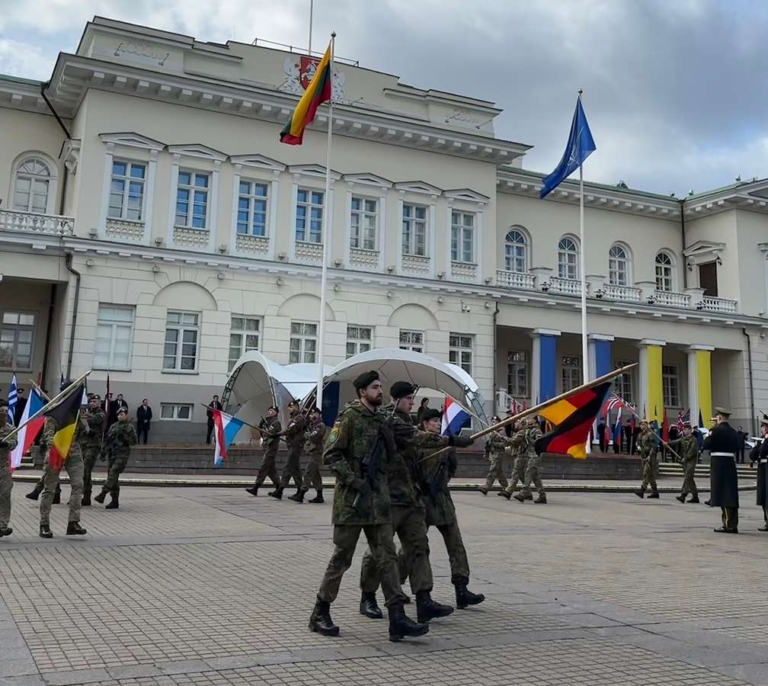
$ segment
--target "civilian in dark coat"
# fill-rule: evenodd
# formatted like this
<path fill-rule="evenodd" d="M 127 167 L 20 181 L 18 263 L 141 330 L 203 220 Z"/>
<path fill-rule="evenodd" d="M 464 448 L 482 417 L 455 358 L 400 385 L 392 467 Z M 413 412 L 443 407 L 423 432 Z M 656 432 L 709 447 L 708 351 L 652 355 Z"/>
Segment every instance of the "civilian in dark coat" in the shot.
<path fill-rule="evenodd" d="M 136 412 L 136 419 L 138 439 L 141 443 L 142 434 L 144 439 L 143 442 L 146 445 L 148 441 L 148 434 L 150 430 L 150 426 L 153 415 L 147 399 L 144 399 Z"/>
<path fill-rule="evenodd" d="M 219 399 L 219 395 L 214 395 L 212 401 L 209 403 L 207 413 L 207 429 L 206 444 L 210 444 L 215 424 L 214 423 L 213 414 L 212 410 L 216 409 L 223 410 L 223 406 Z"/>
<path fill-rule="evenodd" d="M 607 449 L 607 438 L 606 429 L 607 429 L 605 421 L 601 419 L 597 426 L 597 433 L 599 448 L 602 453 L 605 453 Z"/>

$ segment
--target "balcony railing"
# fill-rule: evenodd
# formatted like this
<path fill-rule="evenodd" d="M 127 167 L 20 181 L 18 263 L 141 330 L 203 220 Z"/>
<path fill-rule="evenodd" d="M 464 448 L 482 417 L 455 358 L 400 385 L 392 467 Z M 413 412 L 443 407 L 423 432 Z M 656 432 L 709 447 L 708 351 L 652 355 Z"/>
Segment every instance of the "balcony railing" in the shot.
<path fill-rule="evenodd" d="M 700 309 L 707 311 L 726 313 L 735 313 L 737 310 L 737 301 L 709 296 L 704 296 L 700 304 Z"/>
<path fill-rule="evenodd" d="M 559 293 L 569 295 L 581 295 L 581 281 L 577 280 L 560 278 L 561 277 L 550 277 L 548 281 L 548 291 L 555 293 Z M 542 285 L 542 290 L 544 290 L 544 285 Z"/>
<path fill-rule="evenodd" d="M 689 294 L 657 290 L 654 292 L 655 304 L 660 306 L 685 309 L 690 309 L 691 298 Z"/>
<path fill-rule="evenodd" d="M 74 218 L 56 215 L 48 215 L 8 210 L 0 210 L 0 230 L 24 232 L 57 236 L 73 236 L 75 223 Z"/>
<path fill-rule="evenodd" d="M 497 270 L 496 275 L 497 285 L 501 287 L 514 289 L 531 290 L 535 289 L 535 276 L 532 274 L 515 272 L 503 270 Z"/>
<path fill-rule="evenodd" d="M 602 287 L 603 297 L 609 300 L 621 302 L 639 302 L 640 300 L 641 292 L 639 288 L 628 286 L 604 283 Z"/>

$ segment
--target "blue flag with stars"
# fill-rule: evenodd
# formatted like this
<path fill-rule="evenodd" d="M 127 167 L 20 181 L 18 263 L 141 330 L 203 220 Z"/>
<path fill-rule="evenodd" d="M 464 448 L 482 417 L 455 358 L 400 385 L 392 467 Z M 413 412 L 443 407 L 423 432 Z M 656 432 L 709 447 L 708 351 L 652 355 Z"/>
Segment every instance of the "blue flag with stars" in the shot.
<path fill-rule="evenodd" d="M 593 138 L 579 96 L 577 103 L 566 149 L 560 162 L 554 171 L 544 179 L 544 184 L 540 192 L 540 199 L 544 198 L 550 193 L 572 173 L 580 167 L 591 153 L 597 149 Z"/>

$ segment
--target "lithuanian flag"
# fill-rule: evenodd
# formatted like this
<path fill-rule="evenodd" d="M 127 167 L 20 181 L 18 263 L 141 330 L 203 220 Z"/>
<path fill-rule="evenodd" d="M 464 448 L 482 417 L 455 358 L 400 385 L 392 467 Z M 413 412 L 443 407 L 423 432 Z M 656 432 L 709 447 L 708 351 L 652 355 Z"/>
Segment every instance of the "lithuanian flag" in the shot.
<path fill-rule="evenodd" d="M 291 118 L 280 133 L 280 142 L 291 145 L 302 145 L 305 128 L 313 121 L 317 110 L 322 103 L 331 100 L 332 90 L 331 55 L 331 43 L 317 67 L 316 73 L 299 102 Z"/>
<path fill-rule="evenodd" d="M 538 454 L 545 452 L 570 455 L 575 458 L 583 459 L 587 457 L 585 446 L 592 426 L 601 408 L 612 382 L 608 381 L 563 399 L 542 411 L 538 414 L 554 425 L 554 429 L 536 442 L 535 449 Z"/>
<path fill-rule="evenodd" d="M 49 455 L 49 465 L 55 469 L 60 469 L 68 457 L 73 441 L 79 415 L 84 387 L 84 383 L 80 383 L 77 388 L 72 389 L 69 394 L 56 405 L 44 413 L 46 418 L 52 418 L 56 423 L 56 429 Z"/>

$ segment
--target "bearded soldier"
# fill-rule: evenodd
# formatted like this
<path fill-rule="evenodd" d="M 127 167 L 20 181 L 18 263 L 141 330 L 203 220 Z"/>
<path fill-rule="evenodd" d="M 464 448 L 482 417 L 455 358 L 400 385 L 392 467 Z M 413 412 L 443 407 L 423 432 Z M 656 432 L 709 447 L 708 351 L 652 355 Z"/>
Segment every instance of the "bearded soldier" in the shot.
<path fill-rule="evenodd" d="M 80 437 L 80 445 L 83 456 L 84 469 L 82 506 L 90 506 L 92 490 L 92 471 L 101 448 L 104 430 L 105 414 L 101 408 L 101 398 L 96 394 L 89 396 L 88 409 L 81 414 L 81 420 L 84 424 L 84 429 Z"/>
<path fill-rule="evenodd" d="M 314 407 L 310 413 L 310 421 L 304 435 L 305 443 L 304 449 L 308 455 L 309 460 L 303 476 L 303 482 L 304 488 L 301 493 L 301 501 L 310 486 L 316 489 L 317 496 L 307 502 L 312 503 L 323 503 L 323 488 L 321 472 L 323 447 L 326 431 L 326 427 L 323 423 L 321 409 Z"/>
<path fill-rule="evenodd" d="M 716 528 L 714 532 L 738 534 L 738 510 L 739 506 L 738 479 L 735 461 L 735 457 L 739 447 L 739 442 L 737 431 L 730 426 L 728 422 L 730 411 L 721 407 L 715 407 L 717 425 L 712 428 L 704 443 L 704 448 L 710 452 L 711 507 L 721 507 L 722 517 L 722 527 Z"/>
<path fill-rule="evenodd" d="M 8 437 L 14 427 L 7 422 L 8 416 L 8 402 L 0 398 L 0 537 L 12 535 L 13 530 L 9 525 L 11 510 L 11 493 L 13 485 L 10 467 L 10 451 L 16 447 L 17 441 L 16 436 Z"/>
<path fill-rule="evenodd" d="M 503 468 L 503 460 L 505 451 L 509 446 L 510 442 L 506 435 L 504 428 L 500 428 L 490 434 L 486 444 L 489 458 L 490 466 L 485 485 L 479 489 L 483 495 L 487 495 L 488 492 L 492 487 L 497 479 L 500 483 L 502 490 L 507 488 L 508 483 Z M 502 421 L 495 415 L 491 420 L 491 424 L 494 425 Z"/>
<path fill-rule="evenodd" d="M 691 498 L 690 503 L 699 503 L 698 489 L 694 479 L 696 465 L 697 465 L 699 452 L 697 440 L 692 434 L 692 428 L 690 422 L 684 422 L 683 437 L 670 441 L 669 445 L 673 447 L 679 446 L 680 455 L 684 473 L 684 480 L 681 495 L 675 498 L 681 503 L 685 503 L 687 495 L 691 494 Z"/>
<path fill-rule="evenodd" d="M 659 495 L 655 476 L 658 464 L 657 460 L 658 438 L 652 430 L 648 421 L 644 419 L 640 425 L 640 434 L 637 441 L 637 446 L 642 462 L 643 468 L 643 472 L 641 488 L 634 493 L 639 497 L 643 498 L 649 484 L 651 488 L 651 494 L 647 497 L 658 499 Z"/>
<path fill-rule="evenodd" d="M 276 489 L 267 494 L 281 500 L 282 492 L 276 466 L 276 457 L 279 446 L 279 436 L 281 432 L 281 425 L 278 418 L 278 407 L 270 407 L 267 412 L 267 419 L 262 419 L 258 427 L 262 437 L 262 447 L 263 455 L 261 464 L 253 487 L 244 490 L 254 496 L 258 496 L 258 490 L 268 476 Z"/>

